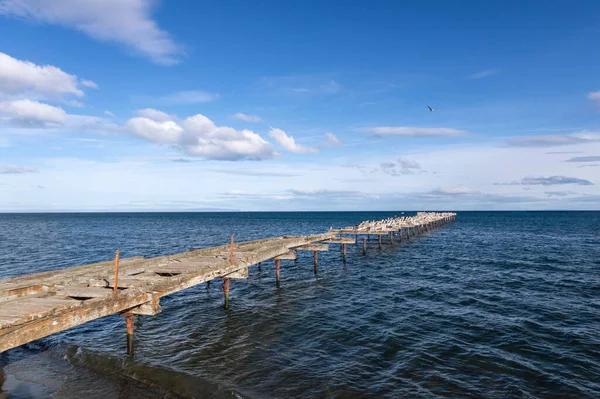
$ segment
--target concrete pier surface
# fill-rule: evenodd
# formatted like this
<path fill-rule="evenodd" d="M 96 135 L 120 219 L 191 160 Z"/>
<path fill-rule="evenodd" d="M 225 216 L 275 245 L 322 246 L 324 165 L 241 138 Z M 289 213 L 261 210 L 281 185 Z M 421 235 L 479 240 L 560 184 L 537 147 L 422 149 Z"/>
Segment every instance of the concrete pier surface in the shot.
<path fill-rule="evenodd" d="M 193 286 L 216 279 L 223 280 L 224 301 L 225 307 L 229 307 L 229 288 L 232 279 L 248 278 L 248 268 L 270 260 L 275 261 L 278 287 L 280 283 L 278 276 L 280 261 L 297 259 L 297 251 L 313 251 L 315 273 L 317 272 L 318 252 L 328 250 L 330 245 L 341 245 L 344 263 L 346 259 L 346 244 L 357 244 L 359 235 L 378 235 L 380 244 L 382 235 L 389 235 L 391 244 L 395 233 L 401 241 L 403 232 L 409 237 L 455 221 L 456 213 L 420 212 L 415 216 L 363 222 L 356 226 L 332 229 L 325 233 L 305 236 L 285 236 L 245 242 L 235 242 L 233 235 L 230 244 L 202 249 L 194 249 L 183 253 L 155 258 L 134 257 L 122 259 L 118 250 L 114 260 L 94 264 L 0 280 L 0 352 L 4 351 L 96 319 L 117 313 L 125 317 L 128 354 L 133 355 L 134 331 L 134 315 L 154 315 L 161 311 L 160 298 Z M 366 253 L 367 247 L 363 240 L 362 253 Z"/>

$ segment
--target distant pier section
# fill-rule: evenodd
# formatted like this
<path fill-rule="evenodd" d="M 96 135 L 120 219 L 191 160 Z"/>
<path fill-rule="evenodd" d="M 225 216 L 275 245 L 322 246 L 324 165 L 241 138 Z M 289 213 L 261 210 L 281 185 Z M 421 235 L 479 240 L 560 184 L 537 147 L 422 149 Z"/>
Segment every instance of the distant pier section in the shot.
<path fill-rule="evenodd" d="M 317 273 L 319 252 L 328 250 L 331 244 L 341 245 L 343 262 L 346 262 L 348 244 L 362 244 L 363 256 L 367 253 L 367 242 L 373 237 L 377 236 L 377 246 L 382 247 L 382 237 L 389 236 L 389 244 L 411 238 L 455 221 L 456 213 L 420 212 L 415 216 L 363 222 L 356 226 L 341 228 L 331 228 L 327 233 L 304 236 L 285 236 L 245 242 L 235 242 L 233 235 L 229 244 L 203 249 L 193 249 L 184 253 L 154 258 L 135 257 L 122 259 L 118 250 L 114 260 L 83 266 L 0 280 L 0 353 L 7 350 L 96 319 L 117 313 L 124 317 L 127 331 L 127 354 L 134 355 L 134 315 L 154 315 L 161 312 L 160 298 L 199 284 L 218 279 L 223 282 L 224 307 L 228 309 L 231 280 L 248 278 L 250 266 L 258 266 L 267 261 L 274 261 L 276 285 L 280 286 L 280 276 L 281 261 L 288 260 L 296 261 L 298 251 L 311 251 L 313 255 L 313 269 Z"/>

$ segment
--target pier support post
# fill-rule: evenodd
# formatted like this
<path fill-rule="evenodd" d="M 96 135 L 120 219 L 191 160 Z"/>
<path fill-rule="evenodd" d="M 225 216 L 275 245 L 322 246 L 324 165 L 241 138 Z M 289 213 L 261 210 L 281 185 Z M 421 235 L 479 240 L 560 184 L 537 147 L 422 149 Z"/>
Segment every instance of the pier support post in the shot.
<path fill-rule="evenodd" d="M 261 262 L 258 262 L 258 270 L 259 272 L 262 271 L 262 267 Z"/>
<path fill-rule="evenodd" d="M 363 237 L 362 239 L 363 243 L 363 255 L 366 255 L 366 238 Z"/>
<path fill-rule="evenodd" d="M 380 250 L 382 246 L 382 238 L 381 234 L 378 234 L 378 244 Z"/>
<path fill-rule="evenodd" d="M 115 260 L 114 267 L 114 272 L 113 291 L 113 295 L 117 295 L 118 291 L 118 281 L 119 267 L 120 251 L 116 250 Z"/>
<path fill-rule="evenodd" d="M 222 288 L 224 292 L 224 309 L 229 309 L 229 300 L 230 282 L 231 284 L 230 278 L 223 278 L 223 284 Z"/>
<path fill-rule="evenodd" d="M 127 312 L 123 314 L 126 322 L 127 336 L 127 355 L 131 357 L 134 355 L 134 314 L 130 312 Z"/>
<path fill-rule="evenodd" d="M 390 244 L 393 244 L 393 232 L 390 231 L 389 234 Z"/>
<path fill-rule="evenodd" d="M 277 288 L 280 288 L 280 260 L 276 258 L 275 262 L 276 280 L 276 284 Z"/>
<path fill-rule="evenodd" d="M 399 232 L 399 240 L 401 243 L 402 239 L 402 232 L 403 234 L 402 229 L 402 228 L 401 226 L 398 232 Z"/>
<path fill-rule="evenodd" d="M 344 244 L 346 243 L 342 244 L 343 256 L 343 262 L 346 263 L 346 244 Z"/>
<path fill-rule="evenodd" d="M 355 237 L 355 246 L 358 242 L 358 234 L 356 234 Z"/>
<path fill-rule="evenodd" d="M 317 274 L 318 256 L 318 251 L 313 251 L 314 269 L 314 273 Z"/>

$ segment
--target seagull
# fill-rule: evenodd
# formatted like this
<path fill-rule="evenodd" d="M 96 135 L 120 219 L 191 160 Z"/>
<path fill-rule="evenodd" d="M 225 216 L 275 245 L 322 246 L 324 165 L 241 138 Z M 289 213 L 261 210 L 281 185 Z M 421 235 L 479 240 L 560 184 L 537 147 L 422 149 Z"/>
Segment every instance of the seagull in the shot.
<path fill-rule="evenodd" d="M 431 106 L 427 106 L 431 113 L 432 112 L 433 112 L 437 110 L 437 108 L 432 108 Z"/>

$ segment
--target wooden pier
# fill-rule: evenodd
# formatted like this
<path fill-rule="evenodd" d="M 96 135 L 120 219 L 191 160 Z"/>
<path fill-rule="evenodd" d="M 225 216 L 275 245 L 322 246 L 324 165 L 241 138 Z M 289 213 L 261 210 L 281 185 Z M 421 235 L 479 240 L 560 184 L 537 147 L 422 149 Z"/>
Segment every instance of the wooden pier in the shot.
<path fill-rule="evenodd" d="M 216 279 L 223 280 L 224 306 L 228 308 L 231 279 L 247 278 L 249 267 L 272 259 L 275 263 L 276 285 L 280 285 L 279 273 L 281 260 L 296 260 L 298 251 L 312 251 L 316 274 L 319 252 L 328 250 L 331 244 L 342 245 L 343 259 L 346 263 L 346 244 L 358 244 L 358 236 L 378 236 L 378 245 L 382 245 L 382 236 L 388 235 L 391 244 L 395 234 L 401 242 L 404 233 L 408 238 L 456 220 L 454 213 L 432 213 L 420 212 L 415 216 L 365 222 L 355 226 L 338 229 L 330 229 L 327 233 L 308 236 L 285 236 L 253 241 L 236 243 L 233 236 L 229 244 L 205 249 L 193 249 L 184 253 L 147 259 L 143 257 L 121 258 L 117 250 L 115 260 L 83 266 L 0 280 L 0 353 L 7 350 L 93 320 L 117 313 L 123 315 L 126 322 L 128 355 L 133 355 L 133 323 L 135 315 L 155 315 L 161 311 L 160 298 L 193 286 Z M 362 239 L 362 254 L 367 252 L 366 238 Z"/>

